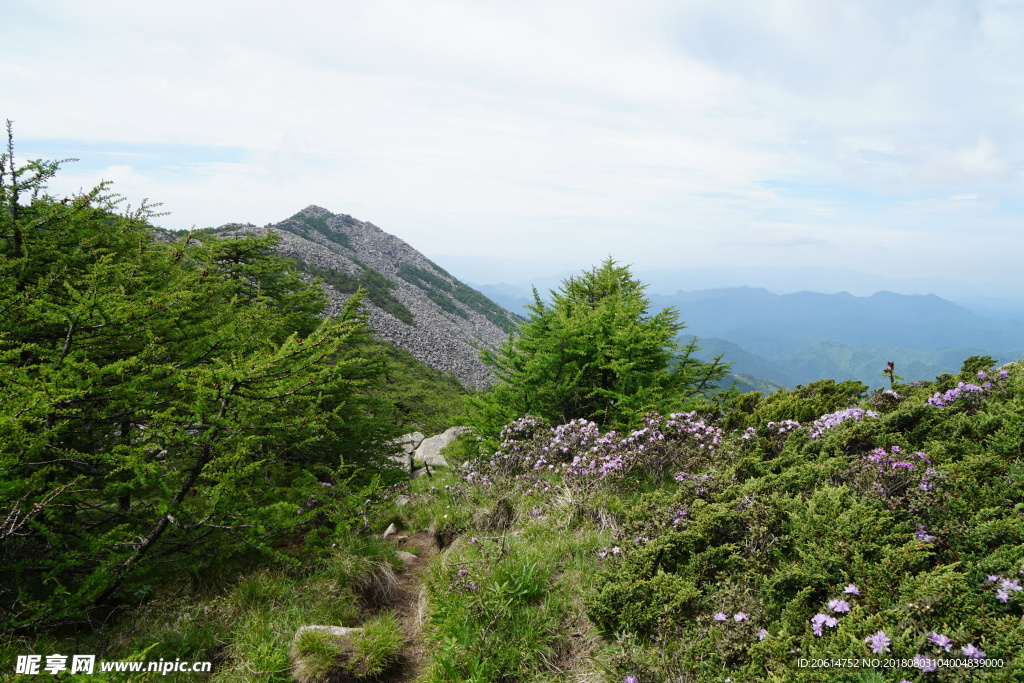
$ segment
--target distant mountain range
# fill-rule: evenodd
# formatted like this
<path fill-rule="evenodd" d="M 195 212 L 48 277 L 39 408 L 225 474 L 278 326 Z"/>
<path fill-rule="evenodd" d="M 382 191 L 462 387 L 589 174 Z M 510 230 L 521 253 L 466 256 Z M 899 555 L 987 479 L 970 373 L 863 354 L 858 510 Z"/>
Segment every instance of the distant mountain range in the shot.
<path fill-rule="evenodd" d="M 1019 359 L 1024 351 L 1024 321 L 985 316 L 934 295 L 903 295 L 885 291 L 859 298 L 848 293 L 826 294 L 807 292 L 779 295 L 760 288 L 741 287 L 678 292 L 673 295 L 649 294 L 654 311 L 673 305 L 686 325 L 686 341 L 696 335 L 704 360 L 720 353 L 733 364 L 732 369 L 740 388 L 780 385 L 790 387 L 820 379 L 855 379 L 877 388 L 885 383 L 881 371 L 889 360 L 895 361 L 898 374 L 908 381 L 931 379 L 940 374 L 957 372 L 963 360 L 972 355 L 990 355 L 1003 362 Z M 520 313 L 530 291 L 520 286 L 478 286 L 481 291 L 508 308 Z"/>
<path fill-rule="evenodd" d="M 351 294 L 361 287 L 368 293 L 363 306 L 369 315 L 369 325 L 378 337 L 408 351 L 426 365 L 455 375 L 467 387 L 482 389 L 494 382 L 492 372 L 479 358 L 480 348 L 495 348 L 507 339 L 508 332 L 518 324 L 520 318 L 460 281 L 405 242 L 370 223 L 357 220 L 348 214 L 336 214 L 317 206 L 309 206 L 288 219 L 262 228 L 251 224 L 229 224 L 212 230 L 216 235 L 265 234 L 269 229 L 281 234 L 280 254 L 295 259 L 308 278 L 320 277 L 330 298 L 328 314 L 336 314 Z"/>
<path fill-rule="evenodd" d="M 682 342 L 697 336 L 701 359 L 721 354 L 733 364 L 731 378 L 741 390 L 769 391 L 826 378 L 855 379 L 874 387 L 885 384 L 881 372 L 887 361 L 895 361 L 898 375 L 911 382 L 958 371 L 962 361 L 970 355 L 990 355 L 1003 362 L 1019 359 L 1024 351 L 1024 321 L 1003 315 L 984 315 L 935 295 L 906 295 L 880 291 L 870 296 L 805 292 L 778 294 L 752 287 L 731 287 L 650 295 L 653 311 L 674 305 L 686 325 Z M 282 235 L 281 254 L 294 258 L 309 277 L 321 277 L 331 300 L 329 312 L 337 311 L 348 296 L 362 286 L 367 292 L 366 308 L 374 332 L 434 368 L 454 373 L 465 386 L 479 389 L 491 385 L 494 376 L 479 358 L 479 349 L 499 347 L 522 318 L 533 297 L 529 287 L 510 285 L 466 285 L 402 240 L 367 222 L 311 205 L 285 221 L 260 228 L 250 224 L 229 224 L 213 231 L 225 234 L 263 233 L 270 228 Z M 539 292 L 545 298 L 553 282 L 549 278 Z"/>

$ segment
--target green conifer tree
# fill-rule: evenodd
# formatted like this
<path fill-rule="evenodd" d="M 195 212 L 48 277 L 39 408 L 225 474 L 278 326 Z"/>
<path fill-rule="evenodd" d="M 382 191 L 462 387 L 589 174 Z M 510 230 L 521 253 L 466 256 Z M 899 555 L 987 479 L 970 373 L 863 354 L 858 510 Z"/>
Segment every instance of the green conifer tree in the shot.
<path fill-rule="evenodd" d="M 557 424 L 584 417 L 610 429 L 633 426 L 649 411 L 665 412 L 687 408 L 725 375 L 728 366 L 716 359 L 709 364 L 694 358 L 695 344 L 681 346 L 676 339 L 685 326 L 678 321 L 678 312 L 670 308 L 651 316 L 643 284 L 632 276 L 628 268 L 609 258 L 597 267 L 565 280 L 549 306 L 535 292 L 530 317 L 497 353 L 484 352 L 483 359 L 493 368 L 499 381 L 491 392 L 473 400 L 473 424 L 482 435 L 494 436 L 506 422 L 529 413 Z"/>
<path fill-rule="evenodd" d="M 8 150 L 0 159 L 0 503 L 0 623 L 7 629 L 32 628 L 77 618 L 132 586 L 158 583 L 167 571 L 192 570 L 248 547 L 273 554 L 276 544 L 346 520 L 346 504 L 366 499 L 346 488 L 351 467 L 381 459 L 394 432 L 386 422 L 388 412 L 369 388 L 383 376 L 382 354 L 371 345 L 357 295 L 334 320 L 316 318 L 324 304 L 322 291 L 305 283 L 274 255 L 275 235 L 224 240 L 209 235 L 170 242 L 154 241 L 147 208 L 125 215 L 104 185 L 75 198 L 58 200 L 45 194 L 46 181 L 57 171 L 58 163 L 33 162 L 16 167 L 8 128 Z"/>

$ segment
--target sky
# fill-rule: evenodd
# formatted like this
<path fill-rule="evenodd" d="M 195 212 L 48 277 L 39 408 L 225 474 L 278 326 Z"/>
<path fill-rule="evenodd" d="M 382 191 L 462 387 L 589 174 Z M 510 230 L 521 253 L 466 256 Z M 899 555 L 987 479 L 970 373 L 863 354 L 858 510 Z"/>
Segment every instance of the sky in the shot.
<path fill-rule="evenodd" d="M 0 0 L 0 118 L 13 120 L 16 158 L 72 159 L 50 186 L 53 194 L 69 194 L 107 179 L 132 207 L 147 198 L 169 213 L 153 221 L 172 230 L 232 223 L 275 224 L 311 203 L 376 224 L 449 268 L 483 284 L 586 268 L 609 256 L 640 269 L 808 272 L 807 288 L 828 288 L 809 273 L 855 272 L 913 294 L 939 279 L 948 291 L 1024 298 L 1024 135 L 1024 2 L 752 0 L 705 1 L 297 0 L 292 2 L 51 0 L 30 3 Z"/>

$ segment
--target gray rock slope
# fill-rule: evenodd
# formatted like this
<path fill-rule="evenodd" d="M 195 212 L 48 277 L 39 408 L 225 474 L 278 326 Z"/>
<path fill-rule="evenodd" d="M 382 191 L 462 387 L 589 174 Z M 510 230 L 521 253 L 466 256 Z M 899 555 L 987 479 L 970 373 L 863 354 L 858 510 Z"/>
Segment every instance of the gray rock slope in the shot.
<path fill-rule="evenodd" d="M 518 317 L 456 279 L 405 242 L 370 223 L 357 220 L 346 214 L 334 214 L 320 207 L 309 206 L 287 220 L 261 228 L 250 224 L 230 224 L 218 229 L 217 233 L 264 234 L 269 228 L 281 235 L 280 254 L 295 259 L 310 277 L 322 277 L 329 298 L 328 315 L 335 315 L 359 285 L 369 292 L 362 305 L 368 313 L 369 324 L 377 336 L 405 350 L 430 367 L 452 373 L 468 388 L 483 389 L 493 382 L 492 372 L 479 358 L 479 349 L 499 346 L 519 321 Z"/>

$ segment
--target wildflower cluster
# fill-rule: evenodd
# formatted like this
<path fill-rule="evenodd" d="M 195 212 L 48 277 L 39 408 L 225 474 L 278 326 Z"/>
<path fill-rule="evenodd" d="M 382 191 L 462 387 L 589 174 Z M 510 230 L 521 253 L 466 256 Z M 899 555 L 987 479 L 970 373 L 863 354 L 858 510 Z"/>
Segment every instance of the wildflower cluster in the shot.
<path fill-rule="evenodd" d="M 779 421 L 771 421 L 767 422 L 764 428 L 763 438 L 760 442 L 766 447 L 769 452 L 777 455 L 781 452 L 784 445 L 791 435 L 802 427 L 801 423 L 795 420 L 787 419 Z"/>
<path fill-rule="evenodd" d="M 470 579 L 470 574 L 469 570 L 462 568 L 457 571 L 453 577 L 453 587 L 458 591 L 465 591 L 474 592 L 478 590 L 476 583 Z"/>
<path fill-rule="evenodd" d="M 748 615 L 741 611 L 734 614 L 732 618 L 736 623 L 740 623 L 748 619 Z M 720 622 L 724 622 L 729 620 L 729 616 L 722 612 L 718 612 L 713 617 L 715 621 Z"/>
<path fill-rule="evenodd" d="M 926 494 L 934 489 L 935 483 L 940 478 L 940 473 L 934 469 L 926 453 L 918 451 L 912 455 L 905 455 L 900 446 L 891 446 L 888 451 L 884 448 L 878 448 L 862 458 L 862 476 L 867 485 L 867 491 L 874 493 L 892 508 L 912 497 L 911 492 L 916 490 Z M 918 498 L 923 494 L 917 493 Z"/>
<path fill-rule="evenodd" d="M 986 389 L 991 388 L 991 384 L 986 382 L 984 387 L 973 384 L 967 383 L 960 381 L 957 386 L 943 393 L 937 392 L 927 400 L 927 404 L 941 407 L 945 407 L 953 403 L 962 397 L 972 394 L 984 395 Z"/>
<path fill-rule="evenodd" d="M 776 434 L 781 435 L 798 430 L 801 426 L 800 422 L 788 419 L 779 422 L 769 421 L 766 426 L 769 432 L 773 432 Z"/>
<path fill-rule="evenodd" d="M 499 450 L 493 456 L 490 461 L 491 467 L 497 474 L 507 476 L 515 474 L 523 470 L 526 461 L 530 459 L 537 441 L 543 440 L 549 436 L 550 428 L 544 421 L 539 418 L 527 415 L 512 422 L 503 427 L 500 435 L 502 442 Z"/>
<path fill-rule="evenodd" d="M 839 622 L 838 617 L 828 613 L 819 612 L 811 618 L 812 631 L 816 637 L 822 637 L 824 627 L 835 628 Z M 851 609 L 850 603 L 844 598 L 831 599 L 827 604 L 827 609 L 834 614 L 842 615 L 849 612 Z M 858 587 L 853 584 L 849 584 L 844 588 L 843 595 L 851 597 L 860 595 Z"/>
<path fill-rule="evenodd" d="M 996 575 L 989 575 L 987 578 L 989 583 L 996 584 L 993 586 L 996 595 L 996 599 L 1005 603 L 1009 601 L 1012 593 L 1018 592 L 1022 591 L 1022 587 L 1019 581 Z"/>
<path fill-rule="evenodd" d="M 619 447 L 630 452 L 631 467 L 636 467 L 660 479 L 674 466 L 691 464 L 713 453 L 720 445 L 724 432 L 720 427 L 703 419 L 695 412 L 671 414 L 667 419 L 653 413 L 646 417 L 643 425 L 622 439 Z"/>
<path fill-rule="evenodd" d="M 731 622 L 735 624 L 724 631 L 717 631 L 723 639 L 718 641 L 719 647 L 725 650 L 730 650 L 736 647 L 748 647 L 753 636 L 759 641 L 763 641 L 770 635 L 766 628 L 761 627 L 754 632 L 753 628 L 757 625 L 751 621 L 751 615 L 743 611 L 738 611 L 731 615 L 720 611 L 711 616 L 714 623 L 725 625 Z"/>
<path fill-rule="evenodd" d="M 706 495 L 708 491 L 705 485 L 714 479 L 714 475 L 707 473 L 700 475 L 691 475 L 685 472 L 680 472 L 673 478 L 678 482 L 684 483 L 690 485 L 691 494 L 695 497 Z"/>
<path fill-rule="evenodd" d="M 585 495 L 610 484 L 633 472 L 640 472 L 659 479 L 674 467 L 708 457 L 720 444 L 724 430 L 691 412 L 673 414 L 666 418 L 653 414 L 648 416 L 641 427 L 623 436 L 611 431 L 604 434 L 594 422 L 578 419 L 551 429 L 535 418 L 526 417 L 509 424 L 502 431 L 502 446 L 487 463 L 478 463 L 463 477 L 467 482 L 488 484 L 492 481 L 488 473 L 517 478 L 532 477 L 531 491 L 536 488 L 537 475 L 548 473 L 560 475 L 563 487 Z"/>
<path fill-rule="evenodd" d="M 914 657 L 913 664 L 918 670 L 924 673 L 935 672 L 940 668 L 942 662 L 939 658 L 942 653 L 950 653 L 954 646 L 953 640 L 946 635 L 934 631 L 925 639 L 939 654 L 931 656 L 919 654 Z M 960 648 L 960 652 L 969 659 L 983 660 L 987 655 L 983 650 L 972 643 L 966 643 Z"/>
<path fill-rule="evenodd" d="M 835 427 L 839 424 L 847 420 L 860 421 L 867 417 L 874 418 L 878 418 L 878 413 L 872 410 L 866 410 L 856 407 L 852 407 L 842 410 L 821 416 L 812 423 L 809 435 L 810 439 L 814 440 L 821 438 L 826 431 Z"/>

